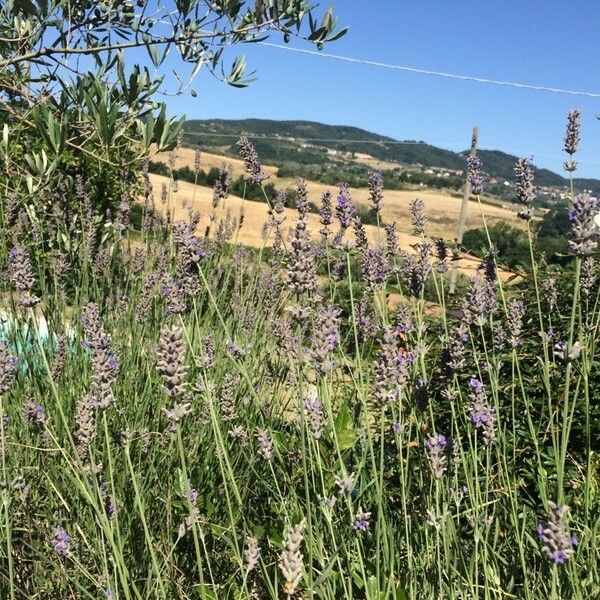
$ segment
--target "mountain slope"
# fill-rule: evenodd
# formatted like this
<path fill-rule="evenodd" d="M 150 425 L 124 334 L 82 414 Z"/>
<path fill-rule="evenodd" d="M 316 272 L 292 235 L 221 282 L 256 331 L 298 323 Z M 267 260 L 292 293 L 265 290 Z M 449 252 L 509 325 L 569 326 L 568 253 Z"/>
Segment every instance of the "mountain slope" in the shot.
<path fill-rule="evenodd" d="M 412 140 L 401 142 L 390 137 L 377 134 L 356 127 L 331 125 L 308 121 L 281 121 L 261 119 L 227 120 L 187 120 L 184 129 L 184 142 L 208 150 L 238 155 L 235 143 L 243 132 L 251 138 L 264 162 L 278 165 L 291 162 L 307 165 L 332 161 L 332 151 L 369 155 L 378 160 L 393 162 L 405 166 L 417 165 L 457 170 L 465 169 L 465 157 L 468 151 L 455 152 Z M 518 157 L 497 150 L 480 150 L 479 155 L 484 165 L 485 172 L 493 179 L 513 181 L 513 167 Z M 536 169 L 535 176 L 537 186 L 556 188 L 566 187 L 569 180 L 547 169 Z M 575 186 L 579 189 L 591 189 L 593 193 L 600 193 L 600 181 L 595 179 L 575 179 Z"/>

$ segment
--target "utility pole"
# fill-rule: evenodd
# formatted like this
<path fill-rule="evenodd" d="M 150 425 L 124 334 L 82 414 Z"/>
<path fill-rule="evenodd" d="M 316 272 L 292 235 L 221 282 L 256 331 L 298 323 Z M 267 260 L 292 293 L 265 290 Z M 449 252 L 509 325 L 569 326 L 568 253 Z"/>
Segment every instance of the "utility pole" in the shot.
<path fill-rule="evenodd" d="M 455 292 L 458 273 L 457 263 L 460 258 L 461 246 L 465 227 L 467 211 L 471 188 L 469 178 L 468 168 L 467 170 L 463 192 L 463 196 L 459 218 L 454 250 L 453 249 L 451 278 L 450 279 L 449 294 L 454 294 Z M 477 146 L 479 130 L 476 125 L 473 129 L 471 142 L 470 153 L 471 158 L 475 157 Z"/>

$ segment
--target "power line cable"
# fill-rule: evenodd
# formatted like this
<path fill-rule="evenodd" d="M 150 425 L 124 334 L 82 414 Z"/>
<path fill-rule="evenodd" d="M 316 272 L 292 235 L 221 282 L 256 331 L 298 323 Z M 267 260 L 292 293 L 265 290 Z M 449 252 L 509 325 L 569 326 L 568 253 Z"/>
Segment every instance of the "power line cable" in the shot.
<path fill-rule="evenodd" d="M 495 85 L 546 92 L 594 98 L 600 98 L 600 93 L 574 90 L 499 80 L 478 77 L 444 72 L 386 63 L 309 50 L 286 46 L 269 42 L 258 42 L 259 45 L 270 47 L 290 52 L 332 59 L 347 62 L 395 70 L 417 74 L 429 75 L 456 80 Z"/>

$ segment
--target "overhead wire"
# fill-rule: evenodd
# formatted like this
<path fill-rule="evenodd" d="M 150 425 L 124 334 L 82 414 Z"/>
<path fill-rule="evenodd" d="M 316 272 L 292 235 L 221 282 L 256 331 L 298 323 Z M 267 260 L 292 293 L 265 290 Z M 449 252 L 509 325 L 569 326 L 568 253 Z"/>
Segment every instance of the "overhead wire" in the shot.
<path fill-rule="evenodd" d="M 524 83 L 479 77 L 419 68 L 345 56 L 318 51 L 297 48 L 265 41 L 256 42 L 260 45 L 290 52 L 347 62 L 413 73 L 471 82 L 503 86 L 529 90 L 595 98 L 600 98 L 600 92 L 591 92 Z"/>

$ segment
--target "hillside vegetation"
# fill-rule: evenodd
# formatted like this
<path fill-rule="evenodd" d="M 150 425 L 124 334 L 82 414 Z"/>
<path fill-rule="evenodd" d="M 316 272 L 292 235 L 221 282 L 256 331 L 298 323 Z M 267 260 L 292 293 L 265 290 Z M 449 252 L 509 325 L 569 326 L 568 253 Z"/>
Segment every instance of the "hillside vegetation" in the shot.
<path fill-rule="evenodd" d="M 261 119 L 226 120 L 212 119 L 208 120 L 188 120 L 184 125 L 184 139 L 186 143 L 207 150 L 236 155 L 235 144 L 241 132 L 252 138 L 262 159 L 271 164 L 281 165 L 288 162 L 306 165 L 313 164 L 323 165 L 323 161 L 334 160 L 327 150 L 358 154 L 366 154 L 380 161 L 387 161 L 406 166 L 417 165 L 464 171 L 467 151 L 455 152 L 433 146 L 422 141 L 406 140 L 402 144 L 390 137 L 373 133 L 357 127 L 331 125 L 307 121 L 281 121 Z M 517 157 L 497 150 L 480 150 L 479 155 L 483 162 L 488 176 L 503 181 L 512 181 L 514 174 L 513 170 Z M 566 178 L 547 169 L 536 169 L 536 184 L 541 187 L 567 187 L 569 182 Z M 575 189 L 588 189 L 600 194 L 600 181 L 594 179 L 574 178 Z"/>

